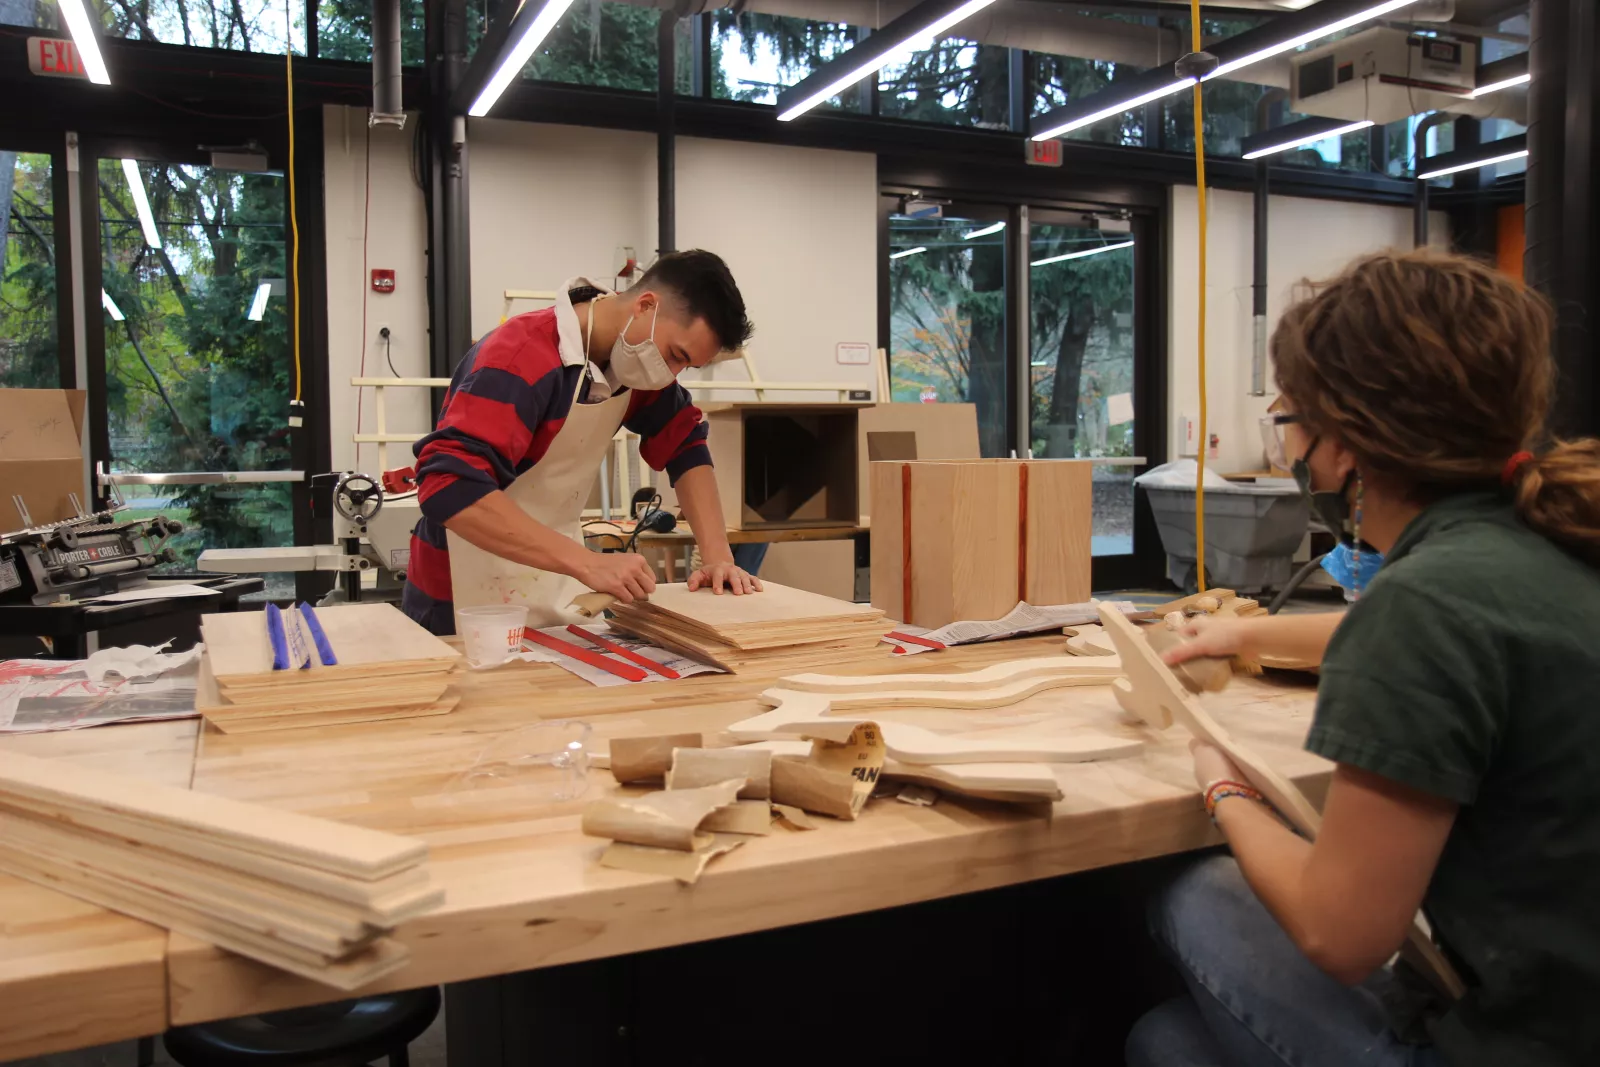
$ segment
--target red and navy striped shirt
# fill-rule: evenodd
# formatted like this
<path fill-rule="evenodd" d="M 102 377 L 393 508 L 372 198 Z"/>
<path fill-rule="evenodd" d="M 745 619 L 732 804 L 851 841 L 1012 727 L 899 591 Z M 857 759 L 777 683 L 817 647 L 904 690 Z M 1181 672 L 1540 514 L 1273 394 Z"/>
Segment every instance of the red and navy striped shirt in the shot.
<path fill-rule="evenodd" d="M 444 522 L 493 491 L 502 490 L 539 462 L 567 417 L 584 365 L 562 360 L 556 307 L 513 317 L 478 341 L 456 368 L 435 430 L 414 445 L 421 516 L 413 531 L 402 606 L 408 616 L 438 634 L 454 633 L 451 578 Z M 640 436 L 640 455 L 653 469 L 666 471 L 673 485 L 688 469 L 711 464 L 706 425 L 684 386 L 676 383 L 660 391 L 632 391 L 622 425 Z M 580 403 L 587 399 L 591 383 L 584 382 Z M 571 315 L 569 302 L 562 310 Z"/>

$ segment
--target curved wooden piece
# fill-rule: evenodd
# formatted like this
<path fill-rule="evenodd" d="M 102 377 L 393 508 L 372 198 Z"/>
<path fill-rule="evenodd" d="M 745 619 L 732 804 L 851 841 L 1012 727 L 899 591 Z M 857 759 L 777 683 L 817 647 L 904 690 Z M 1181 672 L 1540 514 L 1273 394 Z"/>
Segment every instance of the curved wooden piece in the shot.
<path fill-rule="evenodd" d="M 1021 763 L 975 763 L 948 765 L 923 765 L 907 764 L 891 758 L 884 763 L 884 775 L 933 784 L 961 794 L 1013 802 L 1021 800 L 1061 800 L 1063 795 L 1053 770 L 1048 765 Z M 804 740 L 777 739 L 758 742 L 744 747 L 768 749 L 776 756 L 806 757 L 811 751 L 811 742 Z"/>
<path fill-rule="evenodd" d="M 1175 719 L 1194 736 L 1217 746 L 1237 764 L 1249 781 L 1307 838 L 1314 841 L 1320 828 L 1321 815 L 1294 784 L 1276 772 L 1253 750 L 1233 739 L 1186 690 L 1131 622 L 1114 609 L 1100 608 L 1101 620 L 1116 646 L 1129 677 L 1114 684 L 1119 704 L 1151 725 L 1163 728 Z M 1407 943 L 1441 989 L 1456 999 L 1465 993 L 1464 984 L 1418 920 L 1412 923 Z"/>
<path fill-rule="evenodd" d="M 784 690 L 805 692 L 851 694 L 909 690 L 956 692 L 978 691 L 1035 678 L 1080 676 L 1088 680 L 1079 684 L 1104 684 L 1121 674 L 1120 663 L 1113 657 L 1104 657 L 1086 662 L 1085 657 L 1054 656 L 1015 660 L 990 666 L 981 670 L 957 674 L 907 674 L 852 677 L 820 674 L 799 674 L 778 679 Z"/>
<path fill-rule="evenodd" d="M 1079 762 L 1133 756 L 1143 749 L 1144 742 L 1099 734 L 1040 740 L 1016 739 L 959 739 L 946 737 L 926 729 L 908 724 L 870 720 L 876 723 L 890 756 L 906 764 L 933 765 L 987 763 L 1050 763 Z M 843 742 L 863 719 L 852 718 L 798 718 L 773 731 L 781 735 L 815 737 Z"/>

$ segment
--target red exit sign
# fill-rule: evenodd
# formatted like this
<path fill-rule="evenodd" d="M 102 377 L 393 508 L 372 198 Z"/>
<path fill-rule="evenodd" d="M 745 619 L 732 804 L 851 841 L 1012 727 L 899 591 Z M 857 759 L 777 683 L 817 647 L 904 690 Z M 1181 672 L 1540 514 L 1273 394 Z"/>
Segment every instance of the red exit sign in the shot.
<path fill-rule="evenodd" d="M 1028 147 L 1027 162 L 1033 165 L 1057 167 L 1062 166 L 1062 141 L 1058 139 L 1042 140 L 1030 140 L 1026 142 Z"/>
<path fill-rule="evenodd" d="M 80 60 L 76 47 L 70 39 L 31 37 L 26 42 L 30 72 L 36 75 L 56 77 L 69 77 L 87 80 L 88 75 Z"/>

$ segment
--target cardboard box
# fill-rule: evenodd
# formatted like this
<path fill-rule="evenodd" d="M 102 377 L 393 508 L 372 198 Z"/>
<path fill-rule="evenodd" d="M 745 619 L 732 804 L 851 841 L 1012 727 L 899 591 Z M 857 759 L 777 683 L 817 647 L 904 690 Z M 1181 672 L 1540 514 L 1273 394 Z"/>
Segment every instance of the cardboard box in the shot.
<path fill-rule="evenodd" d="M 879 461 L 948 460 L 978 459 L 980 454 L 975 404 L 967 403 L 883 403 L 862 409 L 858 416 L 858 485 L 862 488 L 861 501 L 862 523 L 866 524 L 870 515 L 870 483 L 868 463 Z"/>
<path fill-rule="evenodd" d="M 771 544 L 758 575 L 764 580 L 849 602 L 855 602 L 855 544 L 853 540 L 780 542 Z"/>
<path fill-rule="evenodd" d="M 81 500 L 85 491 L 85 470 L 81 444 L 86 398 L 84 391 L 37 389 L 0 389 L 0 532 L 13 532 L 26 526 L 13 502 L 13 494 L 21 496 L 35 525 L 61 521 L 74 516 L 69 494 L 78 494 Z"/>
<path fill-rule="evenodd" d="M 964 460 L 871 463 L 871 602 L 894 619 L 933 629 L 958 620 L 992 620 L 1002 617 L 1023 600 L 1038 605 L 1087 602 L 1091 587 L 1091 462 L 1069 460 Z"/>
<path fill-rule="evenodd" d="M 857 437 L 859 404 L 709 404 L 702 408 L 709 424 L 709 444 L 727 526 L 731 529 L 763 529 L 857 524 L 859 514 Z"/>

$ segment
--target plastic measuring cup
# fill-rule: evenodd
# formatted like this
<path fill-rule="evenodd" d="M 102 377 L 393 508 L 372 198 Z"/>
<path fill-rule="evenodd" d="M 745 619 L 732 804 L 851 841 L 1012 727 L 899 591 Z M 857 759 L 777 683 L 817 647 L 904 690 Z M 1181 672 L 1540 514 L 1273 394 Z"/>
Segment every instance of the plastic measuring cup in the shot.
<path fill-rule="evenodd" d="M 486 746 L 472 766 L 458 780 L 456 788 L 463 790 L 518 788 L 528 799 L 538 802 L 566 801 L 580 797 L 586 790 L 591 747 L 591 726 L 583 721 L 550 720 L 508 732 Z"/>
<path fill-rule="evenodd" d="M 470 667 L 477 669 L 493 668 L 507 662 L 520 647 L 527 618 L 528 608 L 522 605 L 496 605 L 461 608 L 456 611 L 458 632 L 463 639 L 465 656 Z"/>

